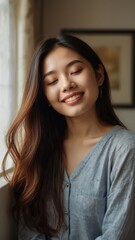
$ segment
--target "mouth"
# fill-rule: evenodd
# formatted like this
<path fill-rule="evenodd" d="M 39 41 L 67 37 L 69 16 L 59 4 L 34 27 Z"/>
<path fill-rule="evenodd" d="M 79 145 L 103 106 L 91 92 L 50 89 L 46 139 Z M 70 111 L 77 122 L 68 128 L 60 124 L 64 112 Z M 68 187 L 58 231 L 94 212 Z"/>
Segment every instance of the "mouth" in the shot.
<path fill-rule="evenodd" d="M 73 93 L 65 97 L 65 98 L 61 101 L 66 103 L 69 104 L 73 104 L 79 101 L 83 95 L 84 93 L 85 92 L 81 92 L 77 93 Z"/>

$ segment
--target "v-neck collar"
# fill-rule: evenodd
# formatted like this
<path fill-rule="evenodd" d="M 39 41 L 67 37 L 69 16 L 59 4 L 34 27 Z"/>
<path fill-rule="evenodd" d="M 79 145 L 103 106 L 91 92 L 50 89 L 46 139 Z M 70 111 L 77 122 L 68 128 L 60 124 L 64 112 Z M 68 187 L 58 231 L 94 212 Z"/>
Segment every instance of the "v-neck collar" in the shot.
<path fill-rule="evenodd" d="M 68 181 L 70 181 L 79 174 L 81 170 L 84 166 L 90 157 L 90 156 L 95 154 L 97 150 L 103 142 L 109 141 L 108 140 L 117 130 L 121 128 L 121 126 L 117 125 L 116 125 L 97 142 L 94 146 L 83 158 L 72 172 L 69 176 L 67 172 L 65 168 L 65 177 L 66 181 L 68 178 Z"/>

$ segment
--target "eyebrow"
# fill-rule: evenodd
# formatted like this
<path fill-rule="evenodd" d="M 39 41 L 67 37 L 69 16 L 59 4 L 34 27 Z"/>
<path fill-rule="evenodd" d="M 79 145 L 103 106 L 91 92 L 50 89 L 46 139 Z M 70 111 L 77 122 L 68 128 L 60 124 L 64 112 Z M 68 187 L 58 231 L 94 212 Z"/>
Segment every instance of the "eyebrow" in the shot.
<path fill-rule="evenodd" d="M 66 68 L 68 68 L 77 63 L 84 63 L 82 61 L 78 60 L 74 60 L 70 62 L 66 65 Z M 52 70 L 48 72 L 43 75 L 43 79 L 50 75 L 54 74 L 55 73 L 57 72 L 54 70 Z"/>

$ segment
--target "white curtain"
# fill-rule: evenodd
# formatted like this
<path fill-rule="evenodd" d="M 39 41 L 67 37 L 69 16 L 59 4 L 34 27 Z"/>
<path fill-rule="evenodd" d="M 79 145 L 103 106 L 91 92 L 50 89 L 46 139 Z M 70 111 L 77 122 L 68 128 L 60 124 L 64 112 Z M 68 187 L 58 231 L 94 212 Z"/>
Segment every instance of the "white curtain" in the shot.
<path fill-rule="evenodd" d="M 32 5 L 32 1 L 28 0 L 22 0 L 24 1 L 19 0 L 17 6 L 18 14 L 17 19 L 20 21 L 17 21 L 17 35 L 18 49 L 17 53 L 18 65 L 17 67 L 18 71 L 17 75 L 18 79 L 18 101 L 19 103 L 22 95 L 22 93 L 24 80 L 26 77 L 27 70 L 27 66 L 29 66 L 30 60 L 31 57 L 34 50 L 34 33 L 33 16 Z"/>
<path fill-rule="evenodd" d="M 16 105 L 16 94 L 15 96 L 14 91 L 16 88 L 16 63 L 15 59 L 16 53 L 16 48 L 14 44 L 11 44 L 16 42 L 16 37 L 14 16 L 13 15 L 13 10 L 11 6 L 11 1 L 7 0 L 0 0 L 0 160 L 2 160 L 4 154 L 6 149 L 4 143 L 4 137 L 6 133 L 7 129 L 12 118 L 15 113 Z"/>
<path fill-rule="evenodd" d="M 16 12 L 17 33 L 17 66 L 18 72 L 17 70 L 18 88 L 18 102 L 20 102 L 23 88 L 24 80 L 26 77 L 30 63 L 35 47 L 40 40 L 43 36 L 43 16 L 44 4 L 44 0 L 38 0 L 40 1 L 34 0 L 13 0 L 15 6 Z"/>
<path fill-rule="evenodd" d="M 4 137 L 11 122 L 16 112 L 22 97 L 23 88 L 31 58 L 34 51 L 35 47 L 39 41 L 43 38 L 43 22 L 44 0 L 0 0 L 0 164 L 6 150 L 4 142 Z M 11 164 L 10 162 L 8 168 Z M 0 171 L 1 173 L 1 166 Z"/>

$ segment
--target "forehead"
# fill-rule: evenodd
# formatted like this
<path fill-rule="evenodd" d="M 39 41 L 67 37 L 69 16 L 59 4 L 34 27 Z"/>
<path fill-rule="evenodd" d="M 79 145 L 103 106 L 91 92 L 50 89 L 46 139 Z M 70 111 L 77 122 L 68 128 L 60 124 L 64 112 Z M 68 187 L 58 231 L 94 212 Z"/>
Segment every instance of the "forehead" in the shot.
<path fill-rule="evenodd" d="M 58 57 L 58 56 L 69 57 L 74 56 L 82 58 L 80 57 L 82 57 L 79 53 L 74 50 L 67 47 L 61 46 L 56 46 L 47 56 L 47 58 L 52 56 L 55 57 L 55 56 Z"/>
<path fill-rule="evenodd" d="M 58 67 L 64 65 L 65 65 L 69 62 L 75 60 L 79 60 L 83 62 L 87 61 L 78 53 L 71 49 L 64 47 L 63 47 L 59 46 L 61 47 L 56 47 L 48 54 L 44 60 L 43 65 L 44 70 L 51 70 L 47 68 L 51 68 L 54 67 L 52 68 Z"/>

